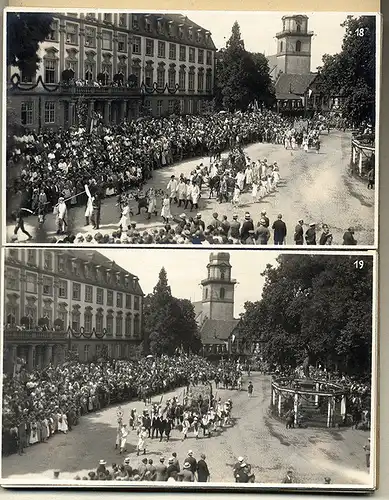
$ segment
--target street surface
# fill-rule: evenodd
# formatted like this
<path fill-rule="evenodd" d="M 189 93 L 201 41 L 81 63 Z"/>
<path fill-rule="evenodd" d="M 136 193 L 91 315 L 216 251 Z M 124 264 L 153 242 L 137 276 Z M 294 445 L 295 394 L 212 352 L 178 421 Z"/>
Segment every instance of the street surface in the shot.
<path fill-rule="evenodd" d="M 176 430 L 172 431 L 170 443 L 148 439 L 147 444 L 147 457 L 158 463 L 161 456 L 169 457 L 172 451 L 176 451 L 181 467 L 189 449 L 193 450 L 194 456 L 198 459 L 201 453 L 205 453 L 211 476 L 211 482 L 234 482 L 232 468 L 241 454 L 252 466 L 258 483 L 280 483 L 289 467 L 293 469 L 297 482 L 323 484 L 326 476 L 330 477 L 333 484 L 369 484 L 369 476 L 366 468 L 363 447 L 369 436 L 368 432 L 348 429 L 286 429 L 285 425 L 269 416 L 268 412 L 270 399 L 271 377 L 254 373 L 251 377 L 254 387 L 254 396 L 249 400 L 247 391 L 218 390 L 216 396 L 225 400 L 230 397 L 233 403 L 232 416 L 233 424 L 210 438 L 195 439 L 192 431 L 185 442 L 181 442 L 181 434 Z M 81 418 L 78 425 L 66 435 L 58 434 L 52 437 L 47 444 L 36 444 L 26 450 L 26 454 L 22 456 L 14 455 L 2 459 L 2 477 L 18 481 L 49 481 L 53 479 L 53 469 L 61 470 L 60 479 L 71 480 L 77 475 L 86 476 L 88 471 L 96 469 L 100 459 L 106 459 L 108 468 L 113 463 L 121 463 L 123 459 L 114 448 L 116 436 L 117 407 L 111 407 Z M 143 456 L 136 457 L 137 431 L 130 432 L 127 449 L 133 469 L 139 465 Z M 143 402 L 131 402 L 121 406 L 127 422 L 131 408 L 136 408 L 138 413 L 144 409 Z M 174 394 L 182 396 L 182 388 L 165 395 L 164 400 Z M 245 376 L 243 383 L 246 388 L 249 380 Z M 153 401 L 161 400 L 158 395 Z"/>
<path fill-rule="evenodd" d="M 322 145 L 319 155 L 314 149 L 305 154 L 302 150 L 285 150 L 282 145 L 256 143 L 245 148 L 245 152 L 254 160 L 267 158 L 269 163 L 277 161 L 280 170 L 281 180 L 277 191 L 268 195 L 258 203 L 252 203 L 251 193 L 244 193 L 241 197 L 241 206 L 234 209 L 230 203 L 219 204 L 215 199 L 208 200 L 208 188 L 204 189 L 200 200 L 199 209 L 206 226 L 211 222 L 213 212 L 218 212 L 219 216 L 226 215 L 230 221 L 234 212 L 239 214 L 239 220 L 243 221 L 245 212 L 249 211 L 256 224 L 259 220 L 261 210 L 266 210 L 272 224 L 280 212 L 288 228 L 286 244 L 294 245 L 293 236 L 295 224 L 302 218 L 307 228 L 310 223 L 327 223 L 333 235 L 333 245 L 342 245 L 344 231 L 352 225 L 355 230 L 355 237 L 359 245 L 374 245 L 374 190 L 367 190 L 367 183 L 349 174 L 350 148 L 351 134 L 333 130 L 329 136 L 325 134 L 321 136 Z M 200 162 L 207 166 L 210 158 L 196 158 L 155 171 L 144 189 L 152 187 L 165 190 L 171 175 L 188 175 Z M 117 229 L 120 216 L 115 197 L 103 200 L 101 223 L 99 233 L 110 234 Z M 91 226 L 85 227 L 85 207 L 76 207 L 69 211 L 68 227 L 74 233 L 96 233 Z M 134 201 L 132 222 L 136 222 L 138 230 L 153 229 L 164 227 L 159 212 L 148 221 L 143 210 L 141 215 L 137 216 L 137 208 Z M 50 213 L 46 218 L 45 229 L 47 239 L 55 235 L 55 217 Z M 28 217 L 25 222 L 26 229 L 36 238 L 37 217 Z M 187 211 L 172 205 L 172 216 L 178 216 L 184 212 L 190 215 Z M 14 224 L 7 227 L 7 240 L 11 240 Z M 18 237 L 20 242 L 26 240 L 26 236 L 19 231 Z"/>

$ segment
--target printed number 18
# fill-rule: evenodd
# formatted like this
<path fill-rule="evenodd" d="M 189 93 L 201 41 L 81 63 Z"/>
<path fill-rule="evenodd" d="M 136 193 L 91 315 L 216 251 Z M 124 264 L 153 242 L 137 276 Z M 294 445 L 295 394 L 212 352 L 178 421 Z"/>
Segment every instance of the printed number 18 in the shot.
<path fill-rule="evenodd" d="M 365 33 L 365 28 L 357 28 L 355 31 L 356 35 L 359 37 L 363 37 Z"/>
<path fill-rule="evenodd" d="M 364 261 L 362 260 L 356 260 L 354 263 L 355 268 L 358 269 L 363 269 L 364 265 Z"/>

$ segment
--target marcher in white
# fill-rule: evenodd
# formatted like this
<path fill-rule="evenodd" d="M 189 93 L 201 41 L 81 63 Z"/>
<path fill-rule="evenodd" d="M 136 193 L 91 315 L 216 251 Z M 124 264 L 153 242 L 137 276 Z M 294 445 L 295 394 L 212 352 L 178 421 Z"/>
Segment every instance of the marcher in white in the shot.
<path fill-rule="evenodd" d="M 92 216 L 93 210 L 93 198 L 90 192 L 88 185 L 85 185 L 84 187 L 87 195 L 87 202 L 85 214 L 86 222 L 85 226 L 86 224 L 87 227 L 90 223 L 90 217 Z"/>
<path fill-rule="evenodd" d="M 131 223 L 130 212 L 130 207 L 128 202 L 126 205 L 124 205 L 119 223 L 119 226 L 123 232 L 126 232 Z"/>
<path fill-rule="evenodd" d="M 173 200 L 176 202 L 177 202 L 177 191 L 178 183 L 174 175 L 172 175 L 170 180 L 167 186 L 167 188 L 169 195 L 170 201 Z"/>
<path fill-rule="evenodd" d="M 168 223 L 169 221 L 172 217 L 170 209 L 170 199 L 167 193 L 164 196 L 162 203 L 161 215 L 165 223 Z"/>
<path fill-rule="evenodd" d="M 241 191 L 240 187 L 236 184 L 233 195 L 232 202 L 233 207 L 238 207 L 240 203 L 240 197 Z"/>
<path fill-rule="evenodd" d="M 146 439 L 148 435 L 148 432 L 147 432 L 145 427 L 143 426 L 142 426 L 139 431 L 138 437 L 137 450 L 137 456 L 139 456 L 141 450 L 143 450 L 143 454 L 146 454 Z"/>
<path fill-rule="evenodd" d="M 57 230 L 57 234 L 63 234 L 65 231 L 66 222 L 67 214 L 67 208 L 63 197 L 59 197 L 58 203 L 54 209 L 54 213 L 56 216 Z"/>
<path fill-rule="evenodd" d="M 182 441 L 184 441 L 187 437 L 188 432 L 190 428 L 190 424 L 188 419 L 187 416 L 184 416 L 184 419 L 182 425 L 182 432 L 183 436 Z"/>
<path fill-rule="evenodd" d="M 120 444 L 120 454 L 126 452 L 127 439 L 129 432 L 126 424 L 123 424 L 122 429 L 121 427 Z"/>

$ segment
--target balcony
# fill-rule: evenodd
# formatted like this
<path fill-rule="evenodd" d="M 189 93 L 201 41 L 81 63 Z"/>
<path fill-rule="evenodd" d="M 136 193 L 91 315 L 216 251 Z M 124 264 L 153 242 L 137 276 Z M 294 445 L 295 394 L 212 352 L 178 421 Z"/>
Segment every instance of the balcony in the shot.
<path fill-rule="evenodd" d="M 65 341 L 67 338 L 67 331 L 56 331 L 52 330 L 40 331 L 37 329 L 27 330 L 23 330 L 15 328 L 4 328 L 4 335 L 5 341 L 13 342 L 18 341 L 18 342 L 23 341 L 27 342 L 30 341 Z"/>
<path fill-rule="evenodd" d="M 97 97 L 110 96 L 114 97 L 116 96 L 120 96 L 124 97 L 129 96 L 140 96 L 141 92 L 140 88 L 119 87 L 105 86 L 93 87 L 95 86 L 61 86 L 59 92 L 62 94 L 66 94 L 74 96 L 93 96 Z"/>
<path fill-rule="evenodd" d="M 314 32 L 313 31 L 309 31 L 303 32 L 305 31 L 299 31 L 291 29 L 284 29 L 286 30 L 276 33 L 276 38 L 282 37 L 286 35 L 299 36 L 303 36 L 301 37 L 308 36 L 312 37 L 314 34 Z"/>

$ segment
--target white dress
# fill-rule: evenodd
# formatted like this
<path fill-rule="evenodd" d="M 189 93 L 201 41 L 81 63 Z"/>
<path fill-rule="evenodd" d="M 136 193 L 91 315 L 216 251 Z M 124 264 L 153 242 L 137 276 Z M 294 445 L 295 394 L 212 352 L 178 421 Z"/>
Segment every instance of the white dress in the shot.
<path fill-rule="evenodd" d="M 88 199 L 85 213 L 85 217 L 91 217 L 93 212 L 93 205 L 92 198 L 90 197 L 88 197 Z"/>
<path fill-rule="evenodd" d="M 129 433 L 128 432 L 126 429 L 122 429 L 120 439 L 120 448 L 123 449 L 126 447 L 127 441 L 127 437 Z"/>
<path fill-rule="evenodd" d="M 138 438 L 138 444 L 137 446 L 138 450 L 142 450 L 146 449 L 146 442 L 147 432 L 145 431 L 140 431 Z"/>
<path fill-rule="evenodd" d="M 255 183 L 253 183 L 252 188 L 252 197 L 254 200 L 257 196 L 258 192 L 258 185 Z"/>
<path fill-rule="evenodd" d="M 193 204 L 198 204 L 200 194 L 200 190 L 199 186 L 195 185 L 193 185 L 191 191 L 191 196 Z"/>
<path fill-rule="evenodd" d="M 147 210 L 149 214 L 150 214 L 156 211 L 156 207 L 157 203 L 155 194 L 151 195 L 149 195 L 148 210 Z"/>
<path fill-rule="evenodd" d="M 36 422 L 31 425 L 31 430 L 29 440 L 29 444 L 34 444 L 38 442 L 38 435 Z"/>
<path fill-rule="evenodd" d="M 245 173 L 246 183 L 249 185 L 251 185 L 253 181 L 253 172 L 251 167 L 249 168 L 247 168 Z"/>
<path fill-rule="evenodd" d="M 121 225 L 123 231 L 127 231 L 128 227 L 130 224 L 130 207 L 127 205 L 123 208 L 121 217 L 118 225 Z"/>
<path fill-rule="evenodd" d="M 58 423 L 58 430 L 64 433 L 67 433 L 68 429 L 68 427 L 67 418 L 65 414 L 59 414 Z"/>
<path fill-rule="evenodd" d="M 234 190 L 233 197 L 233 201 L 232 199 L 233 204 L 239 204 L 240 202 L 240 191 L 239 187 L 236 187 Z"/>
<path fill-rule="evenodd" d="M 170 209 L 170 202 L 169 198 L 164 198 L 162 205 L 161 216 L 167 219 L 168 219 L 172 217 Z"/>

